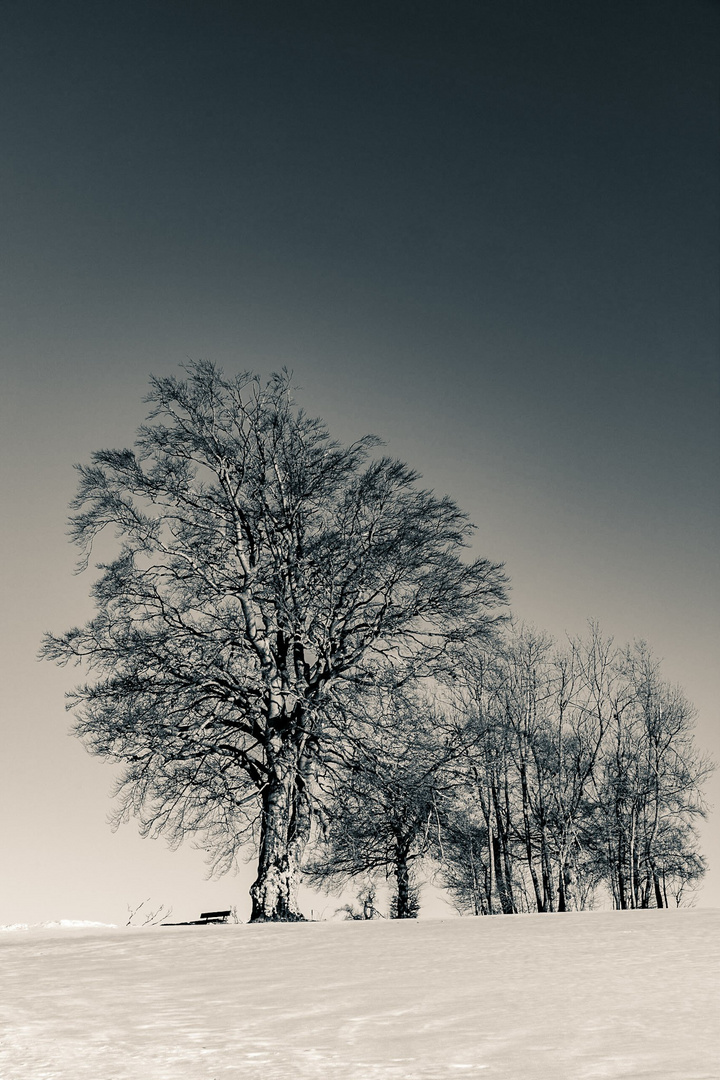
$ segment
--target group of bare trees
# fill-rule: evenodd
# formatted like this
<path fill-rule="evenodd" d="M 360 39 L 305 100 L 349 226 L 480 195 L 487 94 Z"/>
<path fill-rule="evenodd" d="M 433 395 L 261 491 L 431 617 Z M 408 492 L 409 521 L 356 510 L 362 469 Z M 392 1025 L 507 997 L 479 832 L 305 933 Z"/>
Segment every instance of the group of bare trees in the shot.
<path fill-rule="evenodd" d="M 77 732 L 91 751 L 120 765 L 117 822 L 138 816 L 143 833 L 199 843 L 219 872 L 231 868 L 239 853 L 255 848 L 259 870 L 251 891 L 254 921 L 302 919 L 296 897 L 301 876 L 332 887 L 385 874 L 394 881 L 393 915 L 403 918 L 417 912 L 420 865 L 432 866 L 461 909 L 481 913 L 564 910 L 590 904 L 603 888 L 619 908 L 674 903 L 703 872 L 692 823 L 703 810 L 700 788 L 709 766 L 692 747 L 692 711 L 680 692 L 664 684 L 645 645 L 619 651 L 596 632 L 560 651 L 543 635 L 505 628 L 505 579 L 500 564 L 464 558 L 472 527 L 455 502 L 420 488 L 417 475 L 401 462 L 371 454 L 378 441 L 369 437 L 346 447 L 332 440 L 324 424 L 296 407 L 285 372 L 264 384 L 248 373 L 229 380 L 209 363 L 190 364 L 187 379 L 152 379 L 151 413 L 132 450 L 101 450 L 83 467 L 71 529 L 86 561 L 99 533 L 114 532 L 120 547 L 93 587 L 97 615 L 84 626 L 46 637 L 43 654 L 59 663 L 83 663 L 95 677 L 72 694 Z"/>
<path fill-rule="evenodd" d="M 421 869 L 446 888 L 460 911 L 476 914 L 564 911 L 610 903 L 618 909 L 677 906 L 701 879 L 705 865 L 698 851 L 695 824 L 705 812 L 701 789 L 713 766 L 693 745 L 694 711 L 680 690 L 662 680 L 657 662 L 644 642 L 620 648 L 591 625 L 587 636 L 560 648 L 546 635 L 512 624 L 478 647 L 465 647 L 439 679 L 399 691 L 374 690 L 355 703 L 354 739 L 339 739 L 326 775 L 323 830 L 305 873 L 313 884 L 340 887 L 354 880 L 390 879 L 395 887 L 391 915 L 404 918 L 416 911 Z"/>
<path fill-rule="evenodd" d="M 548 637 L 524 628 L 510 632 L 496 650 L 467 664 L 462 695 L 467 747 L 450 804 L 445 839 L 438 843 L 441 877 L 461 908 L 479 913 L 530 911 L 560 911 L 583 908 L 608 899 L 618 908 L 674 906 L 705 872 L 693 824 L 705 813 L 701 789 L 713 765 L 697 751 L 693 739 L 694 711 L 680 690 L 661 680 L 658 663 L 643 642 L 621 649 L 592 626 L 587 638 L 570 641 L 562 650 Z"/>

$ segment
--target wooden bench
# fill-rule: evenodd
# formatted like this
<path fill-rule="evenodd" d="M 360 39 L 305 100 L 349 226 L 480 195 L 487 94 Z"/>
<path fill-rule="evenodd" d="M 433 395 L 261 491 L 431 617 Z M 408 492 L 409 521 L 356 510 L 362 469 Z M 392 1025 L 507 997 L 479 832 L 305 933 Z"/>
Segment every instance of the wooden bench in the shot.
<path fill-rule="evenodd" d="M 226 923 L 233 912 L 229 909 L 227 910 L 201 913 L 200 917 L 199 924 L 220 923 Z"/>
<path fill-rule="evenodd" d="M 163 926 L 189 926 L 226 924 L 232 913 L 232 908 L 227 910 L 215 911 L 201 913 L 200 919 L 185 922 L 171 923 L 162 923 Z"/>

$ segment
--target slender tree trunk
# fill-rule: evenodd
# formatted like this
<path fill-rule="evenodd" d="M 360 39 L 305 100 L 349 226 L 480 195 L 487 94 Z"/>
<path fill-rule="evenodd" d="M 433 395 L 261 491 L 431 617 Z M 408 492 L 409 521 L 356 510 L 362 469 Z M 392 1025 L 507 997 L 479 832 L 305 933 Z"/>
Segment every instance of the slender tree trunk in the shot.
<path fill-rule="evenodd" d="M 537 909 L 538 913 L 544 911 L 544 902 L 537 873 L 535 868 L 531 834 L 529 796 L 526 768 L 524 760 L 520 768 L 523 815 L 526 855 L 535 895 Z"/>
<path fill-rule="evenodd" d="M 662 892 L 664 900 L 664 904 L 665 908 L 669 908 L 668 896 L 667 893 L 666 879 L 665 870 L 662 873 Z"/>
<path fill-rule="evenodd" d="M 637 884 L 637 868 L 636 835 L 636 821 L 635 810 L 633 806 L 631 813 L 631 828 L 629 858 L 630 890 L 630 906 L 634 909 L 638 907 Z"/>
<path fill-rule="evenodd" d="M 616 801 L 615 815 L 617 830 L 617 861 L 616 865 L 617 877 L 619 908 L 624 910 L 631 906 L 628 900 L 628 891 L 625 876 L 625 831 L 622 821 L 620 803 Z"/>
<path fill-rule="evenodd" d="M 497 830 L 493 838 L 493 857 L 495 864 L 496 884 L 502 912 L 506 914 L 513 913 L 514 909 L 511 893 L 511 889 L 505 875 L 504 848 L 503 824 L 501 817 L 497 787 L 493 780 L 490 792 L 495 813 L 495 819 Z"/>
<path fill-rule="evenodd" d="M 573 855 L 566 853 L 561 858 L 559 872 L 559 890 L 558 911 L 570 911 L 576 907 L 578 900 L 576 892 L 576 875 Z"/>
<path fill-rule="evenodd" d="M 492 806 L 490 801 L 489 782 L 487 790 L 488 798 L 487 803 L 484 796 L 486 787 L 476 771 L 475 775 L 478 801 L 483 815 L 487 833 L 487 859 L 485 860 L 484 885 L 485 901 L 490 915 L 494 914 L 493 897 L 495 886 L 495 876 L 493 850 Z"/>
<path fill-rule="evenodd" d="M 395 917 L 401 919 L 413 917 L 410 908 L 410 873 L 405 849 L 399 846 L 396 856 L 396 864 L 397 902 Z"/>
<path fill-rule="evenodd" d="M 615 855 L 611 835 L 606 836 L 606 849 L 608 873 L 613 902 L 613 908 L 618 910 L 619 906 L 618 881 L 616 871 Z"/>
<path fill-rule="evenodd" d="M 472 841 L 469 842 L 469 859 L 472 877 L 474 912 L 476 916 L 483 914 L 482 910 L 479 881 L 478 881 L 472 847 Z"/>
<path fill-rule="evenodd" d="M 487 890 L 489 913 L 490 915 L 494 914 L 494 896 L 496 884 L 495 851 L 495 839 L 490 814 L 487 818 L 488 824 L 487 834 L 488 842 L 488 865 L 489 877 Z"/>
<path fill-rule="evenodd" d="M 652 872 L 652 877 L 655 895 L 656 904 L 657 908 L 662 908 L 665 906 L 660 878 L 655 867 L 653 865 Z"/>
<path fill-rule="evenodd" d="M 506 883 L 513 913 L 517 911 L 513 882 L 513 869 L 509 838 L 511 822 L 509 783 L 507 768 L 505 766 L 504 775 L 504 792 L 505 814 L 503 825 L 501 832 Z M 498 815 L 501 812 L 498 806 Z"/>
<path fill-rule="evenodd" d="M 622 854 L 618 856 L 617 875 L 619 908 L 623 910 L 630 908 L 632 906 L 628 899 L 628 888 L 626 880 L 625 871 Z"/>
<path fill-rule="evenodd" d="M 654 812 L 652 828 L 647 842 L 648 854 L 648 860 L 652 876 L 652 880 L 657 908 L 661 908 L 666 905 L 663 904 L 663 894 L 654 859 L 654 849 L 659 825 L 660 797 L 659 783 L 657 779 L 658 773 L 658 768 L 656 764 L 655 774 L 656 780 L 654 787 Z"/>
<path fill-rule="evenodd" d="M 548 911 L 555 911 L 555 893 L 547 834 L 547 828 L 543 819 L 541 819 L 540 835 L 541 841 L 541 860 L 543 887 L 543 910 Z M 541 805 L 541 815 L 544 813 Z"/>
<path fill-rule="evenodd" d="M 568 897 L 566 891 L 566 867 L 565 858 L 561 853 L 559 863 L 557 900 L 557 910 L 560 912 L 566 912 L 568 909 Z"/>
<path fill-rule="evenodd" d="M 497 893 L 500 901 L 501 910 L 503 914 L 512 914 L 514 910 L 512 902 L 509 896 L 504 873 L 501 843 L 500 839 L 495 835 L 492 842 L 493 844 L 493 856 L 495 865 Z"/>

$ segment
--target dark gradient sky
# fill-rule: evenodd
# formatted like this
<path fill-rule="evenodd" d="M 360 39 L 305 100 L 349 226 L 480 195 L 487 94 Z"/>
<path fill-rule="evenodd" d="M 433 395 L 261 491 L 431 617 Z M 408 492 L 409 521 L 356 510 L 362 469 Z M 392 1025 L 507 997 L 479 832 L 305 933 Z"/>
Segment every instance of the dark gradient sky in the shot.
<path fill-rule="evenodd" d="M 131 442 L 148 374 L 172 371 L 188 356 L 212 358 L 229 369 L 292 367 L 307 410 L 326 416 L 335 435 L 349 439 L 370 430 L 465 506 L 478 526 L 477 550 L 507 562 L 517 614 L 558 634 L 579 632 L 590 616 L 619 638 L 647 637 L 700 707 L 701 742 L 718 749 L 718 305 L 717 54 L 720 7 L 700 0 L 503 2 L 251 3 L 130 0 L 98 4 L 7 0 L 0 35 L 0 270 L 5 610 L 9 613 L 3 721 L 10 747 L 3 819 L 20 823 L 5 839 L 10 877 L 0 903 L 0 923 L 30 913 L 45 873 L 72 918 L 99 865 L 118 876 L 93 902 L 113 919 L 120 883 L 142 892 L 157 869 L 156 894 L 183 868 L 185 896 L 201 862 L 105 830 L 107 773 L 65 738 L 60 697 L 70 679 L 33 663 L 40 633 L 86 617 L 88 581 L 74 579 L 62 531 L 75 480 L 70 465 L 101 445 Z M 702 901 L 720 904 L 720 843 L 713 823 L 704 844 L 715 865 Z M 224 885 L 240 903 L 246 886 Z"/>

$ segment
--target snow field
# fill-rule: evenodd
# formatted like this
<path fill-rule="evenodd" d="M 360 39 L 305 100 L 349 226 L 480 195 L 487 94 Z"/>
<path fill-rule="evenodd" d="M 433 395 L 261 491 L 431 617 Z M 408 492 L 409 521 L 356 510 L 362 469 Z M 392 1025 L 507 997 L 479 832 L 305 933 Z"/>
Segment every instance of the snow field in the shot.
<path fill-rule="evenodd" d="M 480 1077 L 495 1080 L 709 1080 L 720 1077 L 720 912 L 700 910 L 585 913 L 426 921 L 119 929 L 48 928 L 0 935 L 0 1076 L 5 1080 L 442 1080 L 452 1077 Z"/>

